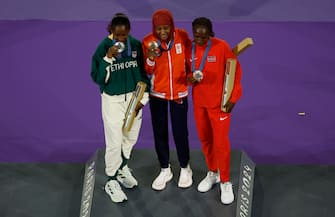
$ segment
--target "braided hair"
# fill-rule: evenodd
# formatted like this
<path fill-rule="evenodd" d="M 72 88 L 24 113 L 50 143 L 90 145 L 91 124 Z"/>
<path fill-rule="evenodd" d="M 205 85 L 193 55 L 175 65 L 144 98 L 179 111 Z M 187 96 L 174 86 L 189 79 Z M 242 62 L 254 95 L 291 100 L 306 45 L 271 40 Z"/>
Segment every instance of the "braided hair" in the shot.
<path fill-rule="evenodd" d="M 214 37 L 215 33 L 214 33 L 211 20 L 205 17 L 198 17 L 193 20 L 192 25 L 193 30 L 195 30 L 196 26 L 203 26 L 207 28 L 210 36 L 213 37 Z"/>
<path fill-rule="evenodd" d="M 116 13 L 113 17 L 109 24 L 108 25 L 107 30 L 111 35 L 112 31 L 113 30 L 114 30 L 116 26 L 120 25 L 124 25 L 126 28 L 130 30 L 131 26 L 130 28 L 130 21 L 128 17 L 123 13 Z"/>

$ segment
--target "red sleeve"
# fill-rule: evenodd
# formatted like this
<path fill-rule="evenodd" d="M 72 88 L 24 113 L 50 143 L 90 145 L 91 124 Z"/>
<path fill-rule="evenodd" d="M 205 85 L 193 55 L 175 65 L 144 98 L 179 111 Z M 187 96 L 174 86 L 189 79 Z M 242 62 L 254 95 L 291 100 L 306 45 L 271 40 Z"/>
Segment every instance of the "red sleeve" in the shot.
<path fill-rule="evenodd" d="M 234 86 L 231 97 L 230 101 L 234 103 L 236 103 L 238 101 L 242 94 L 242 87 L 241 82 L 242 72 L 240 64 L 238 60 L 237 61 L 236 70 L 235 75 Z"/>
<path fill-rule="evenodd" d="M 242 73 L 241 66 L 236 55 L 234 54 L 228 44 L 226 43 L 226 49 L 227 54 L 226 58 L 231 58 L 236 59 L 236 69 L 235 74 L 234 85 L 231 96 L 230 100 L 232 103 L 236 103 L 240 98 L 242 95 L 242 88 L 241 81 Z"/>
<path fill-rule="evenodd" d="M 187 32 L 183 28 L 181 31 L 184 43 L 185 49 L 185 58 L 186 68 L 187 78 L 189 78 L 193 76 L 193 74 L 191 68 L 191 58 L 192 42 Z M 188 82 L 189 85 L 193 84 L 189 82 Z"/>
<path fill-rule="evenodd" d="M 185 47 L 186 50 L 191 49 L 192 46 L 192 42 L 188 34 L 185 30 L 182 30 L 183 34 L 183 36 Z"/>

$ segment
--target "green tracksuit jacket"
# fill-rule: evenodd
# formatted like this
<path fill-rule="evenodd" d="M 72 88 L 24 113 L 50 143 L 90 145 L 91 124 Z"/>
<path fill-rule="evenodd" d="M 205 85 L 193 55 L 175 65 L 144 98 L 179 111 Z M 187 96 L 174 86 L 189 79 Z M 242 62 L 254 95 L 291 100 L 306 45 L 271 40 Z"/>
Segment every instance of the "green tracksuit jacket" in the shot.
<path fill-rule="evenodd" d="M 101 93 L 104 92 L 110 95 L 114 95 L 125 94 L 134 91 L 135 88 L 138 81 L 144 81 L 149 87 L 149 81 L 144 71 L 143 54 L 142 49 L 141 42 L 129 35 L 127 40 L 125 49 L 113 63 L 106 62 L 104 59 L 108 50 L 115 42 L 107 37 L 99 44 L 92 58 L 91 72 L 91 76 L 94 82 L 98 84 L 100 88 Z M 110 71 L 110 77 L 106 84 L 105 80 L 107 73 L 106 69 Z"/>

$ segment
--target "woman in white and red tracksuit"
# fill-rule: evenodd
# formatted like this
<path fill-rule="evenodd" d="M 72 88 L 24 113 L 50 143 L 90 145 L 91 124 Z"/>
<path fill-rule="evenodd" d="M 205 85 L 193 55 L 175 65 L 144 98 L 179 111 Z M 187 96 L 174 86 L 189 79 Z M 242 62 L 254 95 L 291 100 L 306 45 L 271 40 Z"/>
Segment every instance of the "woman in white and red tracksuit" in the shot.
<path fill-rule="evenodd" d="M 144 37 L 142 44 L 144 54 L 145 68 L 146 72 L 150 78 L 151 84 L 150 97 L 149 101 L 154 135 L 155 147 L 161 169 L 160 173 L 152 184 L 152 188 L 156 190 L 162 190 L 166 187 L 166 183 L 172 179 L 173 175 L 170 167 L 169 156 L 168 127 L 168 108 L 169 106 L 173 136 L 181 169 L 178 183 L 178 187 L 185 188 L 192 185 L 192 172 L 189 165 L 189 146 L 187 122 L 188 100 L 187 102 L 188 90 L 186 67 L 186 55 L 185 51 L 192 45 L 186 30 L 175 28 L 172 15 L 169 10 L 161 9 L 154 12 L 152 18 L 153 32 Z M 150 47 L 154 42 L 158 46 L 155 48 Z"/>
<path fill-rule="evenodd" d="M 198 134 L 209 171 L 204 179 L 199 184 L 197 189 L 201 192 L 205 192 L 211 189 L 214 184 L 221 182 L 221 203 L 228 204 L 234 201 L 234 197 L 230 180 L 230 145 L 228 135 L 229 131 L 231 114 L 230 113 L 234 105 L 240 97 L 242 92 L 241 83 L 241 69 L 239 63 L 237 62 L 236 72 L 234 86 L 231 97 L 226 105 L 227 113 L 221 111 L 221 104 L 224 82 L 225 65 L 228 58 L 236 58 L 228 44 L 224 40 L 214 37 L 214 33 L 212 29 L 212 22 L 207 18 L 201 17 L 195 19 L 192 23 L 194 41 L 189 54 L 190 58 L 189 66 L 193 73 L 189 73 L 188 79 L 193 85 L 192 91 L 193 99 L 195 120 Z M 202 78 L 195 75 L 195 71 L 202 71 Z"/>

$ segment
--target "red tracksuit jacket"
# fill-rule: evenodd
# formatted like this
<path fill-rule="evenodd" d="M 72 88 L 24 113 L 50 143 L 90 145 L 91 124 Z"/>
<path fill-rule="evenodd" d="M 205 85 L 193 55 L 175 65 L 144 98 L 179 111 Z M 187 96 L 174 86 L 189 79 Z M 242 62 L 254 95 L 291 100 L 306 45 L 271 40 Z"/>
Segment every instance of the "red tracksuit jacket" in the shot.
<path fill-rule="evenodd" d="M 203 79 L 198 83 L 194 85 L 192 89 L 193 99 L 195 105 L 210 108 L 220 107 L 221 105 L 222 96 L 224 84 L 224 78 L 225 68 L 226 62 L 228 58 L 236 58 L 228 44 L 223 40 L 213 37 L 211 39 L 212 43 L 211 47 L 208 53 L 204 67 L 202 71 L 203 73 Z M 242 92 L 241 81 L 241 68 L 238 60 L 236 69 L 234 86 L 230 101 L 236 103 L 241 96 Z M 196 46 L 195 51 L 195 69 L 199 69 L 200 64 L 206 48 L 206 44 L 202 46 Z M 189 49 L 188 58 L 189 68 L 191 68 L 191 52 Z M 192 77 L 192 72 L 187 75 Z"/>

